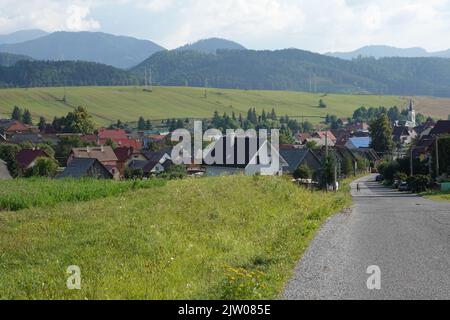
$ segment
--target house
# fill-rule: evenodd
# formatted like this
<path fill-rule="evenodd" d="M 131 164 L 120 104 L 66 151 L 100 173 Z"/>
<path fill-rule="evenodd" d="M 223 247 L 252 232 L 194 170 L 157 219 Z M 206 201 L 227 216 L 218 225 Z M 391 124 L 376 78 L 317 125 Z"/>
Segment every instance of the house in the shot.
<path fill-rule="evenodd" d="M 93 158 L 98 160 L 103 165 L 117 178 L 119 177 L 120 173 L 117 167 L 118 163 L 118 159 L 112 148 L 109 146 L 101 146 L 99 147 L 93 147 L 73 148 L 71 152 L 67 161 L 68 165 L 72 161 L 77 158 L 87 158 L 91 159 Z"/>
<path fill-rule="evenodd" d="M 345 127 L 348 131 L 353 132 L 368 132 L 369 130 L 369 124 L 365 122 L 355 122 L 357 123 L 349 124 Z"/>
<path fill-rule="evenodd" d="M 9 143 L 16 144 L 20 144 L 28 142 L 33 144 L 35 145 L 39 144 L 44 143 L 44 140 L 41 134 L 37 133 L 27 132 L 23 133 L 20 133 L 14 134 L 10 137 L 9 142 Z"/>
<path fill-rule="evenodd" d="M 356 150 L 355 149 L 356 154 L 357 154 L 370 163 L 367 164 L 372 164 L 376 165 L 377 163 L 381 161 L 381 159 L 377 152 L 373 149 L 371 148 L 367 148 L 363 147 Z"/>
<path fill-rule="evenodd" d="M 113 179 L 113 174 L 100 162 L 94 158 L 75 158 L 69 163 L 67 167 L 58 177 L 59 179 L 66 178 L 73 178 L 77 179 L 82 178 L 111 179 Z"/>
<path fill-rule="evenodd" d="M 448 134 L 450 134 L 450 120 L 439 120 L 431 131 L 430 134 L 432 136 L 438 136 Z"/>
<path fill-rule="evenodd" d="M 293 174 L 300 166 L 305 165 L 309 167 L 312 171 L 316 172 L 321 169 L 321 161 L 319 157 L 310 149 L 306 148 L 302 148 L 300 149 L 281 149 L 280 152 L 281 157 L 285 160 L 288 166 L 283 169 L 284 173 Z"/>
<path fill-rule="evenodd" d="M 393 132 L 393 138 L 394 142 L 403 146 L 404 146 L 411 143 L 417 136 L 415 130 L 409 127 L 403 126 L 395 126 Z"/>
<path fill-rule="evenodd" d="M 351 137 L 353 138 L 349 138 L 349 139 L 346 145 L 345 145 L 347 148 L 352 150 L 362 148 L 369 148 L 371 143 L 371 137 Z"/>
<path fill-rule="evenodd" d="M 134 150 L 138 150 L 142 148 L 142 144 L 141 141 L 134 139 L 130 139 L 128 135 L 125 130 L 121 129 L 100 129 L 97 138 L 97 145 L 106 145 L 109 140 L 115 142 L 118 147 L 130 147 L 134 149 Z"/>
<path fill-rule="evenodd" d="M 163 164 L 157 161 L 139 160 L 133 160 L 129 163 L 128 167 L 131 169 L 136 170 L 142 170 L 145 177 L 146 176 L 157 175 L 163 172 L 171 165 L 172 165 L 171 161 L 164 163 Z"/>
<path fill-rule="evenodd" d="M 271 143 L 266 140 L 261 144 L 258 139 L 227 137 L 221 137 L 216 141 L 214 146 L 207 152 L 207 157 L 216 161 L 212 164 L 208 164 L 209 161 L 204 161 L 204 165 L 206 169 L 206 174 L 210 176 L 221 176 L 228 175 L 243 174 L 251 176 L 256 174 L 266 176 L 282 175 L 283 171 L 283 167 L 287 167 L 288 165 Z M 240 155 L 237 148 L 242 144 L 246 148 Z M 216 159 L 216 152 L 221 149 L 223 151 L 221 156 Z M 230 139 L 234 139 L 233 147 L 228 147 Z M 267 154 L 267 161 L 263 161 L 262 154 Z M 252 150 L 250 142 L 255 142 L 255 148 Z"/>
<path fill-rule="evenodd" d="M 157 151 L 146 151 L 141 153 L 145 160 L 140 160 L 136 158 L 129 162 L 128 167 L 135 170 L 142 169 L 144 173 L 144 175 L 149 176 L 155 174 L 159 174 L 163 172 L 173 165 L 171 158 L 171 154 L 172 150 L 171 148 L 167 148 Z"/>
<path fill-rule="evenodd" d="M 52 159 L 52 157 L 47 154 L 44 150 L 36 149 L 22 149 L 22 150 L 18 152 L 16 156 L 16 160 L 20 169 L 24 171 L 33 167 L 34 167 L 38 158 L 47 158 Z"/>
<path fill-rule="evenodd" d="M 6 162 L 1 159 L 0 160 L 0 180 L 8 180 L 12 179 L 12 177 L 8 169 L 7 164 Z"/>
<path fill-rule="evenodd" d="M 18 121 L 9 119 L 0 119 L 0 133 L 1 133 L 7 136 L 17 133 L 28 132 L 30 131 L 30 128 L 26 125 Z"/>
<path fill-rule="evenodd" d="M 121 175 L 123 175 L 127 166 L 128 163 L 133 160 L 133 156 L 134 152 L 132 147 L 119 147 L 113 150 L 118 159 L 117 164 L 117 168 L 119 171 Z"/>
<path fill-rule="evenodd" d="M 314 138 L 318 138 L 324 140 L 328 140 L 328 143 L 333 143 L 333 145 L 335 144 L 337 140 L 336 136 L 331 132 L 333 131 L 318 131 L 314 133 L 313 133 L 312 137 Z"/>

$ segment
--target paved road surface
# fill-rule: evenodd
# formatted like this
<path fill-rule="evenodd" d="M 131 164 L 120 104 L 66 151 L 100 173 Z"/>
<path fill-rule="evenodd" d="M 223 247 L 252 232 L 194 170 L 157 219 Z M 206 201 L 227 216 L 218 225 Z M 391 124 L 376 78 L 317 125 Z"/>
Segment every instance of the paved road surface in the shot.
<path fill-rule="evenodd" d="M 336 215 L 325 224 L 296 268 L 295 275 L 287 286 L 282 299 L 446 299 L 450 299 L 450 202 L 436 202 L 414 195 L 402 193 L 383 187 L 374 181 L 374 177 L 359 179 L 362 189 L 358 194 L 354 182 L 352 191 L 355 205 L 352 212 Z M 368 290 L 367 281 L 370 275 L 366 273 L 368 266 L 378 266 L 381 271 L 381 290 Z"/>

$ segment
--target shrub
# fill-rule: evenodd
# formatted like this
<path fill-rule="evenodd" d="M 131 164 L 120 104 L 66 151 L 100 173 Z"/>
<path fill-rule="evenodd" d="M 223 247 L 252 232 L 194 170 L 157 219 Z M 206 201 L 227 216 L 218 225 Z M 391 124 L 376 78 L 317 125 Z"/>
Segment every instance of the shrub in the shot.
<path fill-rule="evenodd" d="M 297 179 L 311 179 L 312 175 L 312 170 L 306 165 L 301 165 L 293 174 L 294 178 Z"/>
<path fill-rule="evenodd" d="M 160 175 L 162 176 L 160 177 L 172 180 L 178 179 L 182 179 L 186 177 L 187 175 L 187 171 L 185 166 L 179 165 L 174 165 L 170 167 Z"/>
<path fill-rule="evenodd" d="M 26 171 L 25 176 L 28 177 L 53 177 L 56 175 L 58 167 L 57 163 L 52 159 L 46 158 L 38 158 L 36 161 L 36 165 Z"/>
<path fill-rule="evenodd" d="M 407 180 L 408 185 L 411 189 L 411 191 L 416 193 L 425 191 L 430 187 L 431 183 L 431 179 L 429 176 L 425 175 L 416 175 L 411 177 L 410 176 Z"/>
<path fill-rule="evenodd" d="M 143 169 L 138 169 L 126 168 L 124 175 L 125 179 L 141 179 L 145 176 L 144 175 Z"/>

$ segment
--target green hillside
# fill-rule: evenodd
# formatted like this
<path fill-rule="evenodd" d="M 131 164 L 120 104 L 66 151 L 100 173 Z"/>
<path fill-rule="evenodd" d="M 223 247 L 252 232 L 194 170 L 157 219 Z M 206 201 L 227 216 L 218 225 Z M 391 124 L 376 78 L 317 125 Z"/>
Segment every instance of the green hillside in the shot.
<path fill-rule="evenodd" d="M 50 120 L 55 116 L 65 115 L 73 107 L 81 105 L 87 107 L 99 125 L 108 125 L 120 119 L 124 121 L 136 121 L 140 115 L 152 119 L 181 118 L 200 118 L 211 117 L 214 111 L 231 113 L 232 112 L 245 114 L 250 107 L 254 107 L 258 110 L 274 108 L 279 115 L 302 116 L 324 116 L 328 114 L 335 114 L 342 117 L 350 116 L 357 107 L 364 106 L 406 106 L 406 99 L 393 96 L 350 95 L 329 94 L 329 95 L 282 91 L 256 91 L 217 89 L 208 89 L 208 99 L 204 95 L 204 89 L 200 88 L 180 87 L 155 87 L 153 92 L 148 92 L 138 87 L 72 87 L 66 89 L 66 103 L 63 102 L 64 88 L 3 89 L 0 90 L 0 114 L 4 117 L 8 116 L 15 105 L 25 108 L 29 108 L 36 121 L 40 115 Z M 320 98 L 326 102 L 327 108 L 323 109 L 318 107 Z M 321 119 L 309 118 L 313 123 Z"/>

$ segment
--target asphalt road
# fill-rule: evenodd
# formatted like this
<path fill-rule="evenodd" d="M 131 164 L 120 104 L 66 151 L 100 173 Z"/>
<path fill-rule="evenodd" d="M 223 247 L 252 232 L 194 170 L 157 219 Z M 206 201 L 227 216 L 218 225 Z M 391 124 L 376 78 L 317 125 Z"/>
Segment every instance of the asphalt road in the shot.
<path fill-rule="evenodd" d="M 358 194 L 356 190 L 356 181 L 352 186 L 355 206 L 351 212 L 339 214 L 328 220 L 319 232 L 297 267 L 294 275 L 284 291 L 282 299 L 306 300 L 327 299 L 379 299 L 383 300 L 402 299 L 450 299 L 450 203 L 432 201 L 412 194 L 402 193 L 386 188 L 374 181 L 374 177 L 359 179 L 362 190 Z M 367 282 L 369 277 L 376 274 L 367 274 L 368 266 L 379 266 L 381 290 L 368 289 Z"/>

